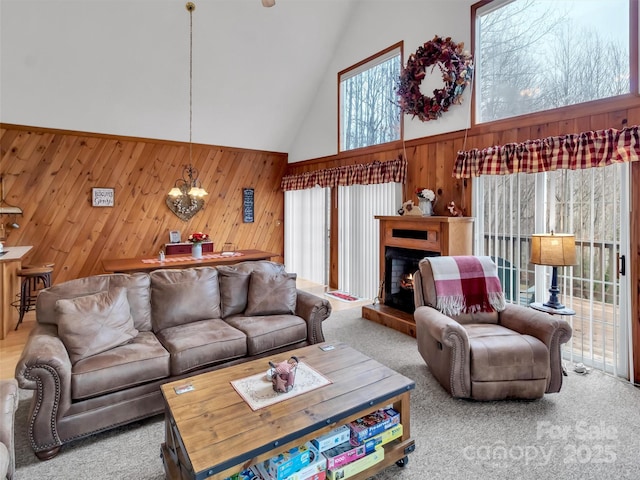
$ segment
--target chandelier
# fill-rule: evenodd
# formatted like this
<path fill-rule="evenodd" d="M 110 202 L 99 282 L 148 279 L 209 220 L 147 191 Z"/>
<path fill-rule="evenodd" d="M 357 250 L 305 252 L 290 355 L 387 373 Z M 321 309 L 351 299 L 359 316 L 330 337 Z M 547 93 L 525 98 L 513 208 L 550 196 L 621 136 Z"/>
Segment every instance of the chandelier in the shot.
<path fill-rule="evenodd" d="M 192 2 L 187 2 L 186 8 L 190 15 L 189 67 L 189 165 L 185 166 L 183 171 L 182 178 L 177 179 L 168 194 L 166 200 L 167 205 L 172 212 L 186 222 L 204 207 L 204 196 L 208 195 L 198 178 L 199 171 L 192 165 L 192 109 L 193 87 L 192 89 L 193 77 L 192 69 L 193 63 L 193 13 L 196 5 Z"/>

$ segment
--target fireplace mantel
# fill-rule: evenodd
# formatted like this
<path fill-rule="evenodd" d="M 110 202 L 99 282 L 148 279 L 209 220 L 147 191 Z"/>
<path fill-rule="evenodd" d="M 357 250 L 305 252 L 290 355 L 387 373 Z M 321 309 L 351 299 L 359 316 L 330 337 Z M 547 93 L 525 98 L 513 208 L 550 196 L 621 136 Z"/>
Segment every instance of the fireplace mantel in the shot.
<path fill-rule="evenodd" d="M 386 247 L 396 247 L 425 252 L 429 254 L 446 255 L 468 255 L 472 254 L 473 217 L 455 217 L 406 215 L 402 216 L 375 216 L 380 223 L 379 227 L 380 235 L 380 284 L 382 284 L 385 274 L 385 255 Z M 415 337 L 415 323 L 412 315 L 391 307 L 384 305 L 384 285 L 379 296 L 380 303 L 362 307 L 362 317 L 384 325 Z"/>

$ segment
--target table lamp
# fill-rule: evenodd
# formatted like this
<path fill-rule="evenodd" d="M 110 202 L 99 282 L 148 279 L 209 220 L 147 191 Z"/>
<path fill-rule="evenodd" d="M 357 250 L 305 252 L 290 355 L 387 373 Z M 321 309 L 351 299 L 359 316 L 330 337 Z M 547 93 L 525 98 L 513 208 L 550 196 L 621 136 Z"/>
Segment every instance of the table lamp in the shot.
<path fill-rule="evenodd" d="M 576 265 L 575 235 L 571 234 L 556 234 L 552 232 L 549 234 L 533 234 L 531 241 L 531 251 L 530 262 L 537 265 L 553 266 L 549 301 L 543 304 L 546 307 L 556 309 L 565 309 L 564 305 L 559 302 L 558 295 L 560 292 L 557 285 L 557 271 L 558 267 Z"/>

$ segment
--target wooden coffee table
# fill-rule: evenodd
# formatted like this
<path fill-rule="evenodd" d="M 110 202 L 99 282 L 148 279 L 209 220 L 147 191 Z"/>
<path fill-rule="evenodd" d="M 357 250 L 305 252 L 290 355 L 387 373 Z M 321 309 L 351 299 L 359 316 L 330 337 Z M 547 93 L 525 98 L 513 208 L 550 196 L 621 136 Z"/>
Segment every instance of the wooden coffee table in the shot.
<path fill-rule="evenodd" d="M 414 441 L 410 437 L 410 392 L 415 386 L 414 382 L 343 343 L 337 342 L 329 352 L 320 349 L 328 343 L 314 345 L 269 357 L 206 373 L 163 385 L 162 390 L 165 402 L 166 437 L 161 449 L 167 479 L 222 479 L 382 407 L 392 405 L 400 414 L 400 421 L 403 425 L 403 436 L 386 445 L 384 460 L 352 478 L 364 479 L 395 463 L 403 467 L 407 461 L 407 454 L 415 450 Z M 229 382 L 268 371 L 268 360 L 283 361 L 293 355 L 332 381 L 331 384 L 263 408 L 253 411 Z M 178 395 L 173 388 L 188 383 L 195 388 L 191 391 Z"/>

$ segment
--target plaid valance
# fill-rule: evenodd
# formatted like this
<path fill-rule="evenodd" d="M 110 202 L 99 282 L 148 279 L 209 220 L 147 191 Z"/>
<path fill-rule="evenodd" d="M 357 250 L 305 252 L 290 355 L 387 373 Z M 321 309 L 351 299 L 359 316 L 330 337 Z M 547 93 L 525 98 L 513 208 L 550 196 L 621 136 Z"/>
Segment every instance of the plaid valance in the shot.
<path fill-rule="evenodd" d="M 453 176 L 457 178 L 469 178 L 484 175 L 505 175 L 519 173 L 536 173 L 561 169 L 583 169 L 606 166 L 615 163 L 637 161 L 640 153 L 640 139 L 637 125 L 620 130 L 612 129 L 595 131 L 551 137 L 519 143 L 511 143 L 500 146 L 495 146 L 480 150 L 459 151 L 454 167 Z"/>
<path fill-rule="evenodd" d="M 405 183 L 407 174 L 407 162 L 404 158 L 382 162 L 378 161 L 366 164 L 360 164 L 344 166 L 307 172 L 301 174 L 284 176 L 281 183 L 282 190 L 288 191 L 313 188 L 317 186 L 326 187 L 348 186 L 358 184 L 366 185 L 395 182 L 400 183 Z"/>

